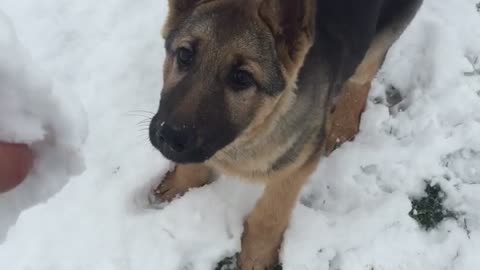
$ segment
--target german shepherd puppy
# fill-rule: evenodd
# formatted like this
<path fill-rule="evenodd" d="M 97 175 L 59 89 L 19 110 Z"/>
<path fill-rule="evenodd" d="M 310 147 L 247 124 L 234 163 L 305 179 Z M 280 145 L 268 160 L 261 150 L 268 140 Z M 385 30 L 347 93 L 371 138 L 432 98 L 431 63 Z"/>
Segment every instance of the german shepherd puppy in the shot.
<path fill-rule="evenodd" d="M 381 65 L 388 50 L 413 18 L 421 4 L 421 0 L 169 0 L 169 13 L 163 32 L 167 54 L 164 65 L 164 83 L 158 111 L 151 121 L 149 132 L 151 143 L 168 159 L 176 163 L 176 169 L 167 174 L 155 192 L 159 201 L 169 201 L 191 188 L 205 185 L 221 173 L 264 183 L 265 189 L 255 208 L 246 219 L 239 262 L 241 270 L 258 270 L 271 269 L 277 262 L 284 232 L 303 185 L 314 170 L 321 157 L 331 151 L 337 142 L 341 142 L 355 135 L 371 82 Z"/>

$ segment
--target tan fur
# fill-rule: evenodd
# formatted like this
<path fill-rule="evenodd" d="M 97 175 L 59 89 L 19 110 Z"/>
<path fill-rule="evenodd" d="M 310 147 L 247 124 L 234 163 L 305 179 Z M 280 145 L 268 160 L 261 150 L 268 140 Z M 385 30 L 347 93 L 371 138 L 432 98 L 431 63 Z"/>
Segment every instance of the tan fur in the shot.
<path fill-rule="evenodd" d="M 165 39 L 167 37 L 168 33 L 170 33 L 175 26 L 180 24 L 184 20 L 185 20 L 188 15 L 194 8 L 197 4 L 206 3 L 214 0 L 200 0 L 202 1 L 194 0 L 177 0 L 175 1 L 168 1 L 169 5 L 169 11 L 166 22 L 162 30 L 162 35 Z"/>
<path fill-rule="evenodd" d="M 268 177 L 267 173 L 273 160 L 285 150 L 290 144 L 284 142 L 289 138 L 283 138 L 276 139 L 271 136 L 271 132 L 276 126 L 278 119 L 283 116 L 290 106 L 295 96 L 292 90 L 289 93 L 282 96 L 279 101 L 273 105 L 267 106 L 262 106 L 261 110 L 257 113 L 256 117 L 249 128 L 231 144 L 220 151 L 212 158 L 207 163 L 226 174 L 231 175 L 240 176 L 246 179 L 263 181 Z M 240 162 L 243 166 L 236 166 Z"/>
<path fill-rule="evenodd" d="M 310 12 L 301 23 L 303 24 L 300 28 L 305 31 L 297 34 L 295 45 L 295 50 L 289 49 L 282 41 L 279 49 L 284 69 L 284 75 L 287 81 L 286 93 L 282 94 L 279 99 L 266 98 L 263 102 L 254 119 L 246 131 L 232 143 L 217 153 L 212 159 L 208 161 L 208 164 L 228 175 L 233 175 L 256 181 L 266 181 L 272 177 L 269 171 L 273 161 L 287 149 L 291 146 L 295 138 L 291 136 L 287 137 L 283 136 L 276 138 L 272 136 L 272 130 L 276 127 L 278 120 L 287 113 L 296 97 L 294 93 L 298 73 L 302 66 L 306 55 L 313 42 L 313 26 L 315 1 L 305 1 L 307 4 L 306 9 Z M 263 1 L 259 11 L 263 18 L 269 18 L 268 23 L 273 30 L 280 35 L 282 31 L 280 26 L 274 22 L 279 20 L 279 12 L 286 12 L 278 9 L 276 1 Z M 242 167 L 237 165 L 242 163 Z"/>
<path fill-rule="evenodd" d="M 154 193 L 157 199 L 163 202 L 167 202 L 172 200 L 176 197 L 182 195 L 191 189 L 203 186 L 211 181 L 214 175 L 213 171 L 208 167 L 202 164 L 192 164 L 190 165 L 180 165 L 176 166 L 174 170 L 167 173 L 162 182 L 154 191 Z"/>
<path fill-rule="evenodd" d="M 262 94 L 252 88 L 237 92 L 226 89 L 221 97 L 222 104 L 225 108 L 225 113 L 235 125 L 242 127 L 242 132 L 203 164 L 187 165 L 177 165 L 175 170 L 167 175 L 155 191 L 160 201 L 169 201 L 195 187 L 199 187 L 213 180 L 216 171 L 248 180 L 266 184 L 264 193 L 244 223 L 245 229 L 241 239 L 242 249 L 240 256 L 241 270 L 269 270 L 278 260 L 278 251 L 281 246 L 284 233 L 301 190 L 310 175 L 315 169 L 321 156 L 326 152 L 330 153 L 338 144 L 350 139 L 357 133 L 361 114 L 364 109 L 371 83 L 382 64 L 388 49 L 401 32 L 388 29 L 377 35 L 355 73 L 345 84 L 332 114 L 327 117 L 329 104 L 318 104 L 319 109 L 307 117 L 308 125 L 303 125 L 303 116 L 293 124 L 282 120 L 303 105 L 307 103 L 297 95 L 297 80 L 307 54 L 314 43 L 316 0 L 295 1 L 288 0 L 169 0 L 170 10 L 163 32 L 164 38 L 194 14 L 211 14 L 206 11 L 224 10 L 226 6 L 242 6 L 248 20 L 256 21 L 255 27 L 263 31 L 269 31 L 273 39 L 271 47 L 275 49 L 281 70 L 275 72 L 282 75 L 286 85 L 282 85 L 283 92 L 277 95 Z M 225 70 L 225 62 L 230 63 L 235 56 L 242 55 L 245 60 L 242 69 L 250 71 L 258 82 L 267 81 L 269 73 L 257 62 L 249 60 L 255 58 L 249 47 L 249 36 L 232 33 L 232 38 L 215 44 L 215 24 L 207 18 L 201 25 L 195 24 L 193 28 L 185 38 L 192 36 L 199 41 L 201 64 L 192 76 L 199 74 L 204 75 L 193 84 L 187 84 L 189 90 L 171 110 L 179 115 L 194 118 L 202 98 L 207 95 L 214 75 L 221 77 L 216 69 Z M 172 56 L 167 56 L 164 71 L 166 93 L 181 80 L 183 75 L 177 70 Z M 313 88 L 324 92 L 329 87 L 321 82 Z M 322 102 L 328 98 L 320 94 L 311 100 Z M 288 160 L 275 168 L 276 162 L 284 157 Z M 174 42 L 189 42 L 180 38 Z M 313 109 L 303 110 L 310 113 Z M 179 120 L 184 118 L 175 115 Z"/>
<path fill-rule="evenodd" d="M 362 112 L 364 111 L 372 81 L 381 67 L 384 61 L 386 55 L 393 42 L 398 38 L 401 32 L 388 30 L 380 33 L 374 40 L 366 55 L 361 63 L 357 68 L 354 74 L 344 85 L 342 90 L 342 94 L 338 99 L 333 108 L 331 113 L 328 118 L 327 127 L 327 131 L 326 152 L 330 154 L 333 150 L 346 141 L 353 139 L 358 132 Z"/>
<path fill-rule="evenodd" d="M 298 67 L 303 61 L 306 54 L 312 45 L 314 40 L 316 1 L 283 1 L 286 3 L 276 0 L 260 1 L 259 13 L 262 18 L 270 28 L 276 38 L 277 44 L 277 52 L 284 66 L 288 76 L 296 78 L 299 70 Z M 285 32 L 281 24 L 285 17 L 294 17 L 294 28 L 299 30 L 294 32 L 294 35 Z M 299 19 L 298 17 L 301 13 L 303 16 Z"/>
<path fill-rule="evenodd" d="M 283 239 L 283 235 L 289 223 L 290 218 L 299 196 L 301 190 L 309 175 L 316 169 L 320 155 L 311 158 L 300 167 L 294 171 L 278 176 L 267 183 L 263 196 L 261 197 L 253 211 L 248 217 L 244 226 L 245 230 L 242 237 L 242 252 L 240 256 L 240 264 L 242 270 L 260 270 L 269 269 L 278 262 L 278 253 Z"/>
<path fill-rule="evenodd" d="M 356 134 L 358 133 L 361 115 L 365 107 L 370 87 L 370 82 L 363 84 L 359 84 L 351 80 L 348 80 L 343 87 L 342 93 L 334 107 L 333 112 L 329 115 L 327 125 L 326 152 L 330 153 L 346 141 L 353 139 Z"/>
<path fill-rule="evenodd" d="M 174 59 L 172 58 L 167 57 L 165 60 L 163 67 L 163 75 L 165 83 L 164 88 L 165 88 L 167 92 L 171 87 L 172 86 L 178 83 L 178 81 L 182 78 L 179 76 L 174 71 Z"/>

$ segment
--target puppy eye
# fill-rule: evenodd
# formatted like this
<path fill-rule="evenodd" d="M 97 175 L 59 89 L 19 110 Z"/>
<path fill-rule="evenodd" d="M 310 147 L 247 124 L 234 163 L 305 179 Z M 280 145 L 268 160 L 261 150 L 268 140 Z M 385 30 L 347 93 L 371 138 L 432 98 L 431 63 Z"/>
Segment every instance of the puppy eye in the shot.
<path fill-rule="evenodd" d="M 253 76 L 249 72 L 242 70 L 234 70 L 230 75 L 230 81 L 234 90 L 241 91 L 239 90 L 244 90 L 253 86 L 255 83 Z"/>
<path fill-rule="evenodd" d="M 184 47 L 182 47 L 177 50 L 177 60 L 178 64 L 181 68 L 185 68 L 191 66 L 192 62 L 193 64 L 194 53 L 192 50 Z"/>

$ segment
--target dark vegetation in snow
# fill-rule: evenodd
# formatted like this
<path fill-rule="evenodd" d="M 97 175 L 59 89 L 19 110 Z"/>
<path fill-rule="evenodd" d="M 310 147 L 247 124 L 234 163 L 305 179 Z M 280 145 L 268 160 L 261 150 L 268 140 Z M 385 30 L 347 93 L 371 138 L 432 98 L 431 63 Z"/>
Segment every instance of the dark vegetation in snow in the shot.
<path fill-rule="evenodd" d="M 238 270 L 237 259 L 239 255 L 238 253 L 234 256 L 225 258 L 220 262 L 217 265 L 215 269 L 216 270 Z M 283 269 L 281 265 L 277 265 L 271 270 L 281 270 Z"/>
<path fill-rule="evenodd" d="M 411 217 L 418 222 L 420 226 L 426 230 L 430 230 L 436 228 L 444 219 L 448 218 L 452 218 L 456 219 L 456 215 L 451 211 L 445 208 L 443 204 L 446 196 L 445 193 L 438 184 L 434 185 L 427 184 L 425 191 L 426 196 L 416 199 L 412 199 L 412 209 L 409 213 L 410 217 Z"/>

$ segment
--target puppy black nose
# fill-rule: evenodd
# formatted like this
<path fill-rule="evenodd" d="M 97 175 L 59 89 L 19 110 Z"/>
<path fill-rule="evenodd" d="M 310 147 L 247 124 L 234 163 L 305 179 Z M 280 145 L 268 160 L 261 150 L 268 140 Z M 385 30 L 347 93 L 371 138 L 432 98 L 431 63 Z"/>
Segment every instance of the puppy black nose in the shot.
<path fill-rule="evenodd" d="M 188 151 L 192 145 L 195 137 L 192 129 L 185 126 L 177 127 L 164 123 L 157 129 L 157 138 L 159 142 L 167 145 L 174 151 L 180 153 Z"/>

